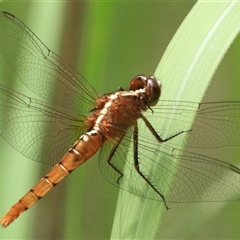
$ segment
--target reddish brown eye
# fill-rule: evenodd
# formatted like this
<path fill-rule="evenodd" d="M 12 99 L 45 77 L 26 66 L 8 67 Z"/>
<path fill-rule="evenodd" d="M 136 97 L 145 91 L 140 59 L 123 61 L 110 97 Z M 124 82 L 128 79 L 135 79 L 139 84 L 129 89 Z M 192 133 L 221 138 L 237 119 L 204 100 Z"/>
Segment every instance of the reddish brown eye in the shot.
<path fill-rule="evenodd" d="M 142 89 L 145 89 L 147 97 L 147 99 L 146 100 L 149 106 L 153 106 L 157 104 L 158 101 L 161 94 L 161 85 L 159 81 L 158 82 L 154 76 L 147 77 L 144 75 L 139 75 L 135 77 L 134 77 L 130 83 L 130 90 L 134 91 Z"/>
<path fill-rule="evenodd" d="M 158 82 L 154 76 L 150 76 L 152 77 L 147 78 L 146 83 L 147 81 L 146 86 L 146 91 L 149 98 L 149 105 L 152 106 L 156 105 L 160 97 L 161 93 L 161 85 L 159 81 Z"/>
<path fill-rule="evenodd" d="M 130 85 L 130 90 L 134 91 L 137 90 L 145 88 L 146 84 L 146 79 L 147 79 L 145 75 L 139 75 L 135 77 L 131 80 Z"/>

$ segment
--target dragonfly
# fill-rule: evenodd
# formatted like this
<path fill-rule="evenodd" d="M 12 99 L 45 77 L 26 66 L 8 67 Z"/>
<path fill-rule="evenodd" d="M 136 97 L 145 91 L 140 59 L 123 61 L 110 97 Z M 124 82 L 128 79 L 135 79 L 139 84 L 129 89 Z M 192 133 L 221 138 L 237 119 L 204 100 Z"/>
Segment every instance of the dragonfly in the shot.
<path fill-rule="evenodd" d="M 198 148 L 215 148 L 240 145 L 240 102 L 236 101 L 202 103 L 160 100 L 162 83 L 153 76 L 138 75 L 131 80 L 129 90 L 119 88 L 116 92 L 100 95 L 88 81 L 52 51 L 23 23 L 11 13 L 0 12 L 0 51 L 3 57 L 16 73 L 19 78 L 38 98 L 30 97 L 0 84 L 0 134 L 11 146 L 27 158 L 46 164 L 53 165 L 52 169 L 14 205 L 10 209 L 0 220 L 2 226 L 6 227 L 10 224 L 22 213 L 31 207 L 41 198 L 80 165 L 86 162 L 99 151 L 99 168 L 103 176 L 112 184 L 124 190 L 142 197 L 163 202 L 168 209 L 168 203 L 230 201 L 240 200 L 240 169 L 232 164 L 188 150 Z M 185 125 L 191 122 L 195 116 L 195 122 L 191 129 L 184 129 Z M 169 128 L 162 122 L 171 119 L 173 127 Z M 161 132 L 166 132 L 166 138 L 161 137 Z M 183 150 L 179 146 L 187 146 Z"/>

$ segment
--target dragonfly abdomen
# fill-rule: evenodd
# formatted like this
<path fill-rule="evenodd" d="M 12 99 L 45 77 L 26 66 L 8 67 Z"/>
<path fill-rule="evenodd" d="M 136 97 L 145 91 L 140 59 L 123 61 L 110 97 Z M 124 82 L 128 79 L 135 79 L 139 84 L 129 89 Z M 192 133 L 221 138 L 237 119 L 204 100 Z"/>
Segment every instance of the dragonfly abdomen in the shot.
<path fill-rule="evenodd" d="M 102 135 L 98 131 L 92 130 L 85 134 L 80 137 L 73 146 L 60 161 L 60 162 L 55 165 L 48 174 L 44 177 L 24 196 L 14 205 L 13 205 L 9 211 L 0 221 L 2 226 L 6 227 L 10 224 L 22 213 L 32 206 L 63 179 L 71 173 L 75 169 L 80 165 L 85 162 L 97 152 L 101 146 L 103 141 Z"/>

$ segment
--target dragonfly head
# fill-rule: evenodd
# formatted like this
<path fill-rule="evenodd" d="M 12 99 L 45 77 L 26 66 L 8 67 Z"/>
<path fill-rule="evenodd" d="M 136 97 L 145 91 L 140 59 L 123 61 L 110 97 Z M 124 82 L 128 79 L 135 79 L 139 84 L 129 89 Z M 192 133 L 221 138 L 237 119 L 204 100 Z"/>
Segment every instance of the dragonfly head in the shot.
<path fill-rule="evenodd" d="M 153 106 L 156 105 L 160 97 L 161 93 L 161 83 L 153 76 L 147 77 L 144 75 L 138 75 L 131 80 L 130 85 L 130 90 L 134 91 L 142 89 L 145 90 L 147 97 L 146 101 L 149 106 Z"/>

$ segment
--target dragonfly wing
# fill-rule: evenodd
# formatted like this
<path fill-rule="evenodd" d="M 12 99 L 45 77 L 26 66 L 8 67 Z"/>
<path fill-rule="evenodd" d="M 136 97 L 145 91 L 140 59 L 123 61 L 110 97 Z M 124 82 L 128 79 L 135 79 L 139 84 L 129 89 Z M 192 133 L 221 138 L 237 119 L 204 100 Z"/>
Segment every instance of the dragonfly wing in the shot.
<path fill-rule="evenodd" d="M 189 136 L 187 143 L 188 147 L 208 148 L 229 146 L 233 146 L 240 145 L 240 102 L 218 102 L 214 103 L 203 103 L 199 104 L 199 109 L 198 109 L 196 118 L 193 126 L 193 130 Z"/>
<path fill-rule="evenodd" d="M 153 108 L 153 113 L 149 112 L 144 113 L 149 121 L 150 121 L 160 136 L 164 135 L 164 136 L 168 137 L 182 131 L 191 129 L 191 131 L 186 133 L 187 135 L 187 139 L 186 141 L 184 133 L 168 142 L 173 146 L 183 146 L 191 148 L 214 148 L 228 146 L 240 145 L 240 102 L 224 102 L 202 103 L 186 102 L 164 101 L 160 101 L 159 105 L 155 108 Z M 145 138 L 148 138 L 148 132 L 143 132 Z M 171 128 L 166 124 L 172 121 Z M 195 117 L 193 126 L 192 124 L 192 120 Z"/>
<path fill-rule="evenodd" d="M 23 83 L 33 92 L 47 101 L 53 102 L 67 109 L 71 108 L 76 111 L 85 112 L 90 111 L 94 104 L 95 100 L 98 96 L 93 87 L 77 72 L 72 68 L 63 62 L 58 56 L 45 46 L 41 40 L 25 25 L 18 19 L 9 13 L 1 12 L 0 15 L 0 24 L 1 28 L 0 35 L 0 51 L 9 64 L 15 71 Z"/>
<path fill-rule="evenodd" d="M 13 147 L 25 156 L 36 161 L 49 164 L 53 164 L 59 161 L 69 148 L 83 132 L 84 120 L 85 118 L 71 110 L 58 111 L 54 106 L 50 107 L 44 102 L 26 96 L 10 89 L 2 85 L 0 85 L 0 133 Z"/>
<path fill-rule="evenodd" d="M 183 151 L 168 146 L 168 142 L 160 144 L 149 131 L 148 139 L 144 137 L 145 128 L 139 127 L 139 134 L 138 158 L 140 170 L 144 175 L 160 194 L 159 194 L 138 174 L 134 166 L 134 153 L 132 137 L 132 129 L 123 139 L 112 158 L 111 162 L 120 172 L 124 173 L 123 177 L 118 181 L 120 174 L 113 169 L 107 162 L 108 155 L 115 143 L 109 143 L 101 151 L 99 164 L 102 174 L 108 181 L 122 189 L 146 198 L 162 201 L 161 195 L 165 197 L 166 201 L 178 203 L 183 202 L 206 202 L 221 201 L 240 200 L 239 191 L 240 193 L 240 169 L 232 165 L 216 159 L 183 150 Z"/>
<path fill-rule="evenodd" d="M 172 159 L 180 159 L 178 164 L 176 166 L 176 171 L 174 176 L 174 180 L 168 193 L 167 197 L 167 201 L 172 202 L 210 202 L 231 201 L 240 200 L 240 169 L 232 165 L 222 161 L 212 158 L 194 153 L 189 152 L 185 151 L 179 152 L 176 148 L 172 153 Z"/>

